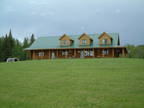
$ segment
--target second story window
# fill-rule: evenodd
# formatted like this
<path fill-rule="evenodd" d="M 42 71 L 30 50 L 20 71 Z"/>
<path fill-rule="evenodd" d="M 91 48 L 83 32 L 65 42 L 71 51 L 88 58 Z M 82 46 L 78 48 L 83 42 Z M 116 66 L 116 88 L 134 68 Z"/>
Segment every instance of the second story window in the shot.
<path fill-rule="evenodd" d="M 82 44 L 85 45 L 87 44 L 87 40 L 82 40 Z"/>
<path fill-rule="evenodd" d="M 103 44 L 107 44 L 107 39 L 103 39 L 102 42 Z"/>
<path fill-rule="evenodd" d="M 67 45 L 68 44 L 67 40 L 63 40 L 63 45 Z"/>

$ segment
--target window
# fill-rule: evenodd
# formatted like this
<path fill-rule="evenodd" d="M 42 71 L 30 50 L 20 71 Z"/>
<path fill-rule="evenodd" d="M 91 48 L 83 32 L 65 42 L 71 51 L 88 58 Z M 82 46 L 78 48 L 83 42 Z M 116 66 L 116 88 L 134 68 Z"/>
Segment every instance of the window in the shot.
<path fill-rule="evenodd" d="M 94 55 L 92 50 L 91 52 L 90 50 L 90 56 L 93 56 Z"/>
<path fill-rule="evenodd" d="M 40 52 L 39 51 L 38 56 L 44 56 L 44 52 Z"/>
<path fill-rule="evenodd" d="M 87 40 L 82 40 L 82 44 L 84 45 L 87 44 Z"/>
<path fill-rule="evenodd" d="M 93 56 L 93 51 L 85 51 L 85 56 Z"/>
<path fill-rule="evenodd" d="M 67 56 L 68 55 L 68 51 L 62 51 L 62 56 Z"/>
<path fill-rule="evenodd" d="M 67 45 L 68 44 L 67 40 L 63 40 L 63 45 Z"/>
<path fill-rule="evenodd" d="M 109 54 L 109 50 L 103 50 L 102 53 L 104 55 L 108 55 Z"/>
<path fill-rule="evenodd" d="M 85 56 L 89 56 L 89 51 L 85 51 Z"/>
<path fill-rule="evenodd" d="M 102 42 L 103 44 L 107 44 L 107 39 L 103 39 Z"/>

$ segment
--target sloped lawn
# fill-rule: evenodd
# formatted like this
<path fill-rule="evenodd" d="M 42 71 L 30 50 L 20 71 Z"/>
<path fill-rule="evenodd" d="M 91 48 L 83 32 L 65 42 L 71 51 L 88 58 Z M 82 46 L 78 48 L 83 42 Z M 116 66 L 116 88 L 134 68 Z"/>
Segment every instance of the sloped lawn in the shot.
<path fill-rule="evenodd" d="M 50 60 L 28 61 L 19 62 L 13 63 L 0 63 L 0 108 L 143 108 L 144 106 L 144 59 L 132 59 L 120 58 L 118 59 L 68 59 Z"/>

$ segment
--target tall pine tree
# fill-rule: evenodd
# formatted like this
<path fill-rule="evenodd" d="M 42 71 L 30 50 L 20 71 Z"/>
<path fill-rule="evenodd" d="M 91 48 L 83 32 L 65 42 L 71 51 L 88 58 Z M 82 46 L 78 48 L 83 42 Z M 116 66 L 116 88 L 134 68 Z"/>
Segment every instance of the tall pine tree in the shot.
<path fill-rule="evenodd" d="M 28 47 L 29 47 L 30 43 L 29 44 L 29 39 L 28 38 L 24 38 L 23 46 L 23 50 Z M 23 55 L 23 60 L 29 59 L 28 58 L 28 56 L 26 52 L 24 52 Z"/>
<path fill-rule="evenodd" d="M 9 32 L 9 33 L 2 37 L 0 37 L 0 61 L 6 61 L 6 59 L 12 57 L 16 57 L 20 59 L 20 60 L 24 60 L 28 59 L 29 56 L 27 54 L 24 50 L 24 49 L 29 47 L 35 40 L 35 37 L 33 33 L 30 38 L 31 39 L 27 38 L 24 38 L 24 40 L 22 44 L 19 40 L 13 38 L 11 28 Z"/>
<path fill-rule="evenodd" d="M 9 48 L 10 56 L 13 56 L 13 47 L 14 49 L 15 40 L 14 40 L 12 35 L 11 28 L 8 36 L 8 40 L 9 44 L 8 42 Z"/>
<path fill-rule="evenodd" d="M 5 60 L 9 57 L 11 56 L 10 47 L 9 40 L 7 35 L 6 33 L 4 40 L 2 49 L 4 57 L 3 56 L 3 60 Z"/>
<path fill-rule="evenodd" d="M 30 45 L 35 41 L 35 37 L 33 33 L 30 39 Z"/>
<path fill-rule="evenodd" d="M 29 47 L 29 39 L 25 37 L 24 40 L 23 44 L 23 48 L 25 48 Z"/>

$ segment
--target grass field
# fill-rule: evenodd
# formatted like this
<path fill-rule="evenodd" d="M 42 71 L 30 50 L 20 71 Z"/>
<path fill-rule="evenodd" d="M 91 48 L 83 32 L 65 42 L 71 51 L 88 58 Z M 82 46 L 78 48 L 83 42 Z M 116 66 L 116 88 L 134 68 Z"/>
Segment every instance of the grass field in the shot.
<path fill-rule="evenodd" d="M 51 60 L 29 61 L 20 62 L 14 63 L 0 63 L 0 108 L 144 108 L 144 59 L 132 59 L 120 58 L 118 59 L 71 59 Z"/>

